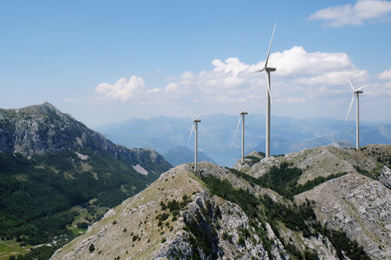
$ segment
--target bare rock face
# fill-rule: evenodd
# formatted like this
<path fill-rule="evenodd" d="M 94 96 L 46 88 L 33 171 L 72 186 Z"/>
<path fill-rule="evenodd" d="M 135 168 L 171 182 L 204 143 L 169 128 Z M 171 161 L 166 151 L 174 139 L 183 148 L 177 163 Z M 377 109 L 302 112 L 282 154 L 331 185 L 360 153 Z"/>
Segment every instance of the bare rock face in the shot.
<path fill-rule="evenodd" d="M 278 157 L 262 158 L 254 154 L 246 159 L 243 165 L 238 163 L 234 170 L 204 162 L 198 164 L 199 173 L 193 174 L 194 164 L 181 165 L 166 172 L 155 182 L 142 192 L 108 212 L 103 219 L 89 228 L 87 232 L 65 246 L 53 255 L 51 259 L 113 259 L 117 257 L 121 259 L 186 259 L 197 256 L 201 259 L 296 259 L 298 255 L 310 258 L 327 259 L 340 259 L 342 251 L 337 251 L 335 241 L 324 230 L 343 232 L 348 240 L 357 242 L 367 254 L 366 259 L 391 259 L 391 192 L 389 187 L 390 181 L 391 146 L 376 145 L 363 147 L 360 151 L 340 149 L 333 147 L 319 147 Z M 278 167 L 284 161 L 290 167 L 296 167 L 302 170 L 298 183 L 305 184 L 319 177 L 324 177 L 343 172 L 343 176 L 324 181 L 295 196 L 293 200 L 288 199 L 270 188 L 263 187 L 255 180 L 266 173 L 274 166 Z M 305 212 L 310 217 L 300 224 L 295 220 L 303 216 L 292 210 L 304 207 L 311 205 Z M 228 188 L 234 194 L 241 194 L 249 200 L 244 203 L 225 193 Z M 246 206 L 254 204 L 255 211 Z M 305 225 L 303 230 L 298 229 L 298 225 Z M 219 184 L 212 189 L 214 180 Z M 269 216 L 268 210 L 274 213 Z"/>
<path fill-rule="evenodd" d="M 19 153 L 27 157 L 30 157 L 35 154 L 63 152 L 68 150 L 79 151 L 87 149 L 100 154 L 109 154 L 118 159 L 123 157 L 135 165 L 138 163 L 144 167 L 150 164 L 160 165 L 163 168 L 169 169 L 170 165 L 163 157 L 151 149 L 129 149 L 123 146 L 114 144 L 102 135 L 88 128 L 68 114 L 64 114 L 52 105 L 48 103 L 40 105 L 31 106 L 19 109 L 0 109 L 0 151 L 8 153 Z M 146 169 L 152 171 L 154 169 Z"/>
<path fill-rule="evenodd" d="M 319 220 L 329 228 L 345 231 L 349 237 L 355 240 L 366 249 L 366 252 L 375 259 L 387 259 L 391 258 L 391 191 L 381 183 L 364 176 L 356 173 L 346 175 L 337 179 L 331 180 L 309 191 L 302 193 L 296 197 L 296 201 L 302 201 L 308 199 L 315 201 L 315 211 Z"/>

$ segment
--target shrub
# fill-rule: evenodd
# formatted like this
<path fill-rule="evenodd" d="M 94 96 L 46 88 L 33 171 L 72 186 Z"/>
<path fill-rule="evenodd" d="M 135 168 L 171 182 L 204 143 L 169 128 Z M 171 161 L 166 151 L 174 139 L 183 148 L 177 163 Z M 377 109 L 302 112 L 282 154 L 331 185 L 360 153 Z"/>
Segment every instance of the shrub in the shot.
<path fill-rule="evenodd" d="M 90 253 L 94 251 L 95 249 L 94 243 L 93 245 L 92 243 L 89 247 L 89 251 Z"/>

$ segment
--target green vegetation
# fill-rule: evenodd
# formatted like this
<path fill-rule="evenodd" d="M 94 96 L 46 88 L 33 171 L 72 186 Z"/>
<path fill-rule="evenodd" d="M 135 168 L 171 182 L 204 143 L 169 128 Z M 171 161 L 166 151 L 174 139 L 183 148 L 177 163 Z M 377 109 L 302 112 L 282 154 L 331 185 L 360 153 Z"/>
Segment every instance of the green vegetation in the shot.
<path fill-rule="evenodd" d="M 294 196 L 303 192 L 311 189 L 318 185 L 331 179 L 340 177 L 348 173 L 341 173 L 329 175 L 328 177 L 318 177 L 311 181 L 309 181 L 303 185 L 297 183 L 299 179 L 302 174 L 302 170 L 296 167 L 292 167 L 292 165 L 286 162 L 281 162 L 280 167 L 272 166 L 269 172 L 257 179 L 234 169 L 230 169 L 231 172 L 249 182 L 260 186 L 269 188 L 275 191 L 281 195 L 293 201 Z"/>
<path fill-rule="evenodd" d="M 57 245 L 55 246 L 42 246 L 32 249 L 29 253 L 24 255 L 12 256 L 9 258 L 12 259 L 19 260 L 44 260 L 49 259 L 54 252 L 61 247 L 59 246 L 61 245 Z"/>
<path fill-rule="evenodd" d="M 218 241 L 217 230 L 216 232 L 217 227 L 216 223 L 222 216 L 217 213 L 219 212 L 221 213 L 217 206 L 213 206 L 208 200 L 204 208 L 203 206 L 200 211 L 196 211 L 196 216 L 188 219 L 185 222 L 186 225 L 184 229 L 189 233 L 189 240 L 192 250 L 192 259 L 201 259 L 202 252 L 206 257 L 208 259 L 218 259 L 217 248 Z"/>
<path fill-rule="evenodd" d="M 255 164 L 259 162 L 263 158 L 267 155 L 266 154 L 262 152 L 258 152 L 258 154 L 260 157 L 261 158 L 254 156 L 252 156 L 248 155 L 243 158 L 248 159 L 252 160 L 251 161 L 251 163 L 249 163 L 250 166 Z"/>
<path fill-rule="evenodd" d="M 343 253 L 351 259 L 370 259 L 362 247 L 360 247 L 356 241 L 351 241 L 344 232 L 335 230 L 330 230 L 320 224 L 317 220 L 313 208 L 312 202 L 308 201 L 304 204 L 291 206 L 275 202 L 268 195 L 258 198 L 249 192 L 249 190 L 235 189 L 229 181 L 225 180 L 220 180 L 212 175 L 202 176 L 202 179 L 213 194 L 219 196 L 236 204 L 244 211 L 249 218 L 251 226 L 255 232 L 261 239 L 265 249 L 271 257 L 271 246 L 274 242 L 268 238 L 265 223 L 269 223 L 273 231 L 282 243 L 286 249 L 288 254 L 295 259 L 317 259 L 318 257 L 315 251 L 307 249 L 303 252 L 296 248 L 293 244 L 288 242 L 280 235 L 279 228 L 282 225 L 296 232 L 302 232 L 304 237 L 317 236 L 320 234 L 328 238 L 336 249 L 338 257 L 343 260 Z M 188 226 L 190 231 L 195 235 L 196 240 L 195 245 L 204 248 L 202 241 L 212 242 L 209 237 L 204 237 L 209 234 L 197 234 L 197 223 L 203 222 L 201 218 L 196 223 Z M 290 188 L 294 187 L 292 184 L 297 177 L 298 173 L 294 170 L 291 177 L 284 176 L 278 183 L 283 186 Z M 238 244 L 244 247 L 244 241 L 251 236 L 253 231 L 245 229 L 241 229 Z M 274 180 L 274 176 L 267 176 L 263 181 L 271 186 L 278 184 Z M 256 183 L 260 183 L 262 181 L 243 175 L 239 171 L 236 174 Z M 273 170 L 269 174 L 279 174 L 279 171 Z M 315 181 L 311 185 L 322 181 L 322 179 Z M 229 239 L 228 233 L 224 236 Z M 281 169 L 286 170 L 284 165 Z"/>
<path fill-rule="evenodd" d="M 51 242 L 56 236 L 56 241 L 60 244 L 69 240 L 79 233 L 80 229 L 85 229 L 93 221 L 99 219 L 102 215 L 100 208 L 114 207 L 130 196 L 136 194 L 157 178 L 157 174 L 142 175 L 136 172 L 129 161 L 124 158 L 116 159 L 109 155 L 100 155 L 87 150 L 78 152 L 88 155 L 88 160 L 82 161 L 75 153 L 70 151 L 51 154 L 35 155 L 28 159 L 18 154 L 14 155 L 0 152 L 0 238 L 5 241 L 16 238 L 19 243 L 34 245 Z M 89 220 L 83 223 L 79 223 L 79 229 L 69 230 L 69 226 L 79 214 L 71 208 L 79 204 L 88 211 Z M 36 254 L 44 249 L 35 249 Z"/>

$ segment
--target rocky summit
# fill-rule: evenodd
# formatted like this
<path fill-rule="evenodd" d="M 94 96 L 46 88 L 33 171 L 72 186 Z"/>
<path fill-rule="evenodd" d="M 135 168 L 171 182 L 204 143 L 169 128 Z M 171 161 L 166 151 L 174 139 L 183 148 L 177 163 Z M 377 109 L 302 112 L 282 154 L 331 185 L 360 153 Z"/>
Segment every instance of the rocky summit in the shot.
<path fill-rule="evenodd" d="M 17 109 L 0 109 L 0 249 L 0 259 L 7 259 L 25 254 L 24 259 L 46 259 L 59 247 L 84 231 L 88 225 L 101 218 L 106 211 L 139 192 L 156 180 L 163 173 L 172 167 L 161 155 L 151 149 L 128 148 L 113 143 L 102 135 L 90 129 L 70 116 L 61 112 L 49 103 Z"/>
<path fill-rule="evenodd" d="M 116 158 L 124 158 L 135 165 L 139 164 L 143 166 L 150 164 L 158 164 L 169 169 L 170 166 L 163 157 L 151 149 L 126 148 L 125 146 L 114 144 L 99 133 L 88 128 L 82 123 L 73 118 L 71 115 L 63 113 L 49 103 L 46 102 L 40 105 L 35 105 L 18 109 L 0 109 L 0 151 L 7 153 L 18 153 L 24 156 L 30 157 L 35 154 L 53 153 L 71 150 L 78 151 L 87 149 L 95 153 L 112 155 Z"/>
<path fill-rule="evenodd" d="M 199 172 L 194 174 L 194 164 L 184 164 L 169 170 L 147 188 L 106 213 L 102 219 L 90 226 L 86 232 L 55 252 L 51 259 L 391 259 L 391 145 L 370 145 L 357 150 L 340 149 L 332 146 L 319 147 L 277 157 L 264 158 L 262 154 L 254 152 L 245 157 L 244 164 L 237 163 L 232 169 L 218 166 L 208 162 L 201 162 L 198 166 Z"/>

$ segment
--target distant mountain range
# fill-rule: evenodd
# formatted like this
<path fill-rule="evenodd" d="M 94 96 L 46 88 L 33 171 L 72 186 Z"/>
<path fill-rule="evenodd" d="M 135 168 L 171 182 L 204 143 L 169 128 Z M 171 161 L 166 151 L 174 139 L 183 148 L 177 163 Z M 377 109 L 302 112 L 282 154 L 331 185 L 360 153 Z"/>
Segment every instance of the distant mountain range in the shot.
<path fill-rule="evenodd" d="M 192 121 L 188 118 L 156 117 L 149 119 L 133 118 L 121 123 L 102 125 L 94 129 L 101 133 L 114 142 L 131 147 L 150 147 L 163 154 L 180 146 L 185 146 L 194 151 L 194 139 L 189 140 Z M 308 148 L 326 145 L 339 141 L 346 141 L 355 144 L 355 121 L 348 121 L 345 125 L 344 121 L 331 118 L 317 118 L 299 119 L 287 117 L 273 116 L 271 127 L 271 155 L 285 154 L 302 150 Z M 202 121 L 199 125 L 199 149 L 220 165 L 229 166 L 234 165 L 241 155 L 241 129 L 235 134 L 238 119 L 235 115 L 218 114 L 201 116 Z M 254 151 L 264 152 L 265 146 L 265 115 L 250 114 L 246 118 L 245 141 L 245 154 Z M 360 145 L 375 144 L 391 144 L 391 123 L 369 123 L 361 122 L 360 131 Z"/>
<path fill-rule="evenodd" d="M 180 146 L 175 148 L 174 148 L 163 154 L 164 158 L 171 164 L 174 166 L 177 166 L 181 164 L 192 162 L 194 162 L 195 158 L 195 156 L 194 151 L 190 150 L 188 147 Z M 216 164 L 216 162 L 215 162 L 205 154 L 204 153 L 199 151 L 197 155 L 197 161 L 207 161 Z"/>

